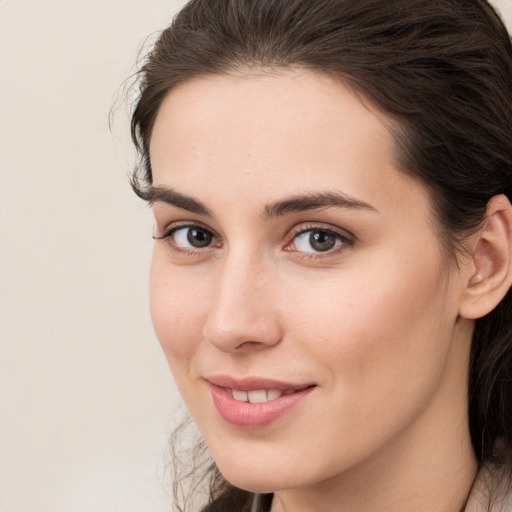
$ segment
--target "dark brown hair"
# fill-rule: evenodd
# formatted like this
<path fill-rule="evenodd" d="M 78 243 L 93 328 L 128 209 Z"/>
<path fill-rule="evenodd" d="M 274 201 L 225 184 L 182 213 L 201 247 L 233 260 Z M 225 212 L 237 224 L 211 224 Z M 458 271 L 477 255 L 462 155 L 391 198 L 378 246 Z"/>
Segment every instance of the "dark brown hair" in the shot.
<path fill-rule="evenodd" d="M 195 77 L 239 73 L 252 69 L 300 66 L 344 81 L 388 114 L 397 125 L 392 131 L 396 141 L 399 164 L 402 171 L 420 180 L 430 189 L 442 239 L 452 255 L 462 248 L 465 237 L 483 223 L 488 200 L 498 193 L 512 198 L 512 49 L 510 37 L 498 15 L 486 0 L 192 0 L 179 13 L 168 28 L 162 32 L 139 72 L 140 96 L 132 118 L 132 138 L 142 157 L 132 179 L 133 188 L 140 197 L 145 198 L 145 188 L 152 180 L 149 144 L 156 115 L 165 96 L 177 85 Z M 473 338 L 469 382 L 469 414 L 472 442 L 479 462 L 492 461 L 512 468 L 512 296 L 510 291 L 493 312 L 477 321 Z M 242 510 L 250 505 L 251 495 L 232 487 L 216 473 L 215 500 L 208 511 Z M 502 442 L 499 455 L 494 450 L 498 438 Z"/>

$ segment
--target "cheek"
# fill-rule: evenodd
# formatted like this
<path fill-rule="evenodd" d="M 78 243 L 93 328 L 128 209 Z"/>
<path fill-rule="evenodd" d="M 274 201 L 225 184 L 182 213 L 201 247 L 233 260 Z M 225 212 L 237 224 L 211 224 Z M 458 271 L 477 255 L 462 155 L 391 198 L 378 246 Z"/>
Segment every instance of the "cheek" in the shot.
<path fill-rule="evenodd" d="M 311 453 L 325 453 L 325 463 L 334 468 L 340 466 L 339 453 L 345 453 L 345 462 L 376 451 L 383 440 L 391 438 L 413 422 L 428 406 L 442 384 L 444 370 L 449 352 L 454 319 L 454 309 L 446 298 L 446 285 L 436 277 L 440 269 L 429 268 L 428 261 L 423 260 L 426 265 L 409 267 L 408 275 L 403 275 L 404 268 L 393 273 L 390 269 L 376 281 L 377 274 L 349 272 L 342 279 L 328 283 L 307 284 L 308 294 L 295 288 L 291 295 L 303 299 L 294 303 L 293 312 L 288 315 L 294 327 L 287 326 L 287 331 L 294 334 L 294 350 L 299 351 L 303 360 L 308 361 L 320 377 L 324 407 L 315 413 L 325 418 L 317 436 L 324 441 L 313 441 Z M 325 443 L 330 448 L 325 452 Z"/>
<path fill-rule="evenodd" d="M 197 349 L 197 345 L 202 336 L 203 317 L 205 298 L 204 289 L 199 294 L 197 286 L 192 286 L 186 272 L 178 267 L 173 267 L 167 260 L 165 252 L 155 247 L 151 264 L 150 279 L 150 308 L 152 321 L 156 334 L 173 372 L 178 371 L 178 365 L 189 362 Z"/>
<path fill-rule="evenodd" d="M 342 393 L 349 391 L 350 400 L 362 404 L 375 397 L 376 406 L 383 395 L 394 393 L 398 396 L 404 396 L 408 393 L 425 392 L 427 387 L 434 386 L 438 379 L 449 349 L 453 325 L 456 318 L 455 303 L 450 305 L 446 282 L 439 278 L 440 266 L 435 264 L 437 258 L 423 259 L 411 260 L 400 265 L 364 265 L 365 270 L 352 268 L 335 279 L 308 285 L 308 293 L 294 289 L 290 296 L 299 296 L 303 299 L 294 303 L 293 311 L 289 315 L 297 335 L 303 350 L 309 353 L 307 357 L 320 362 L 328 368 L 330 381 Z M 386 267 L 386 272 L 370 271 Z M 404 393 L 404 385 L 410 386 Z"/>

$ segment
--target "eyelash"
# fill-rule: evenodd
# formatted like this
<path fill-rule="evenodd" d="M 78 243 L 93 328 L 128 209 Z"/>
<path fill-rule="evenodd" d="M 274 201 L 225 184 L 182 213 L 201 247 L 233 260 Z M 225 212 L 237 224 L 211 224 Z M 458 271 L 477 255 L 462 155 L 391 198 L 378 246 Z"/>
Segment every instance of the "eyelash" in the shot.
<path fill-rule="evenodd" d="M 329 226 L 309 223 L 307 224 L 301 224 L 292 229 L 288 237 L 284 250 L 296 253 L 294 256 L 311 260 L 326 258 L 340 253 L 348 249 L 354 245 L 355 241 L 353 235 L 339 229 Z M 289 245 L 296 242 L 300 236 L 309 233 L 313 234 L 313 232 L 322 233 L 335 238 L 335 243 L 339 243 L 337 246 L 325 251 L 311 251 L 311 252 L 288 249 Z"/>
<path fill-rule="evenodd" d="M 199 253 L 203 253 L 204 251 L 213 247 L 220 247 L 222 243 L 222 239 L 219 237 L 208 228 L 197 222 L 188 222 L 190 223 L 177 224 L 173 224 L 165 229 L 162 233 L 157 233 L 152 236 L 154 240 L 165 240 L 172 250 L 179 254 L 194 256 Z M 174 242 L 173 237 L 177 231 L 187 229 L 194 229 L 194 228 L 202 231 L 211 234 L 212 238 L 217 241 L 217 245 L 209 245 L 204 248 L 191 248 L 183 247 Z"/>
<path fill-rule="evenodd" d="M 283 250 L 294 253 L 297 258 L 304 258 L 310 260 L 321 259 L 329 257 L 344 251 L 353 246 L 355 242 L 353 235 L 341 230 L 336 229 L 328 226 L 316 224 L 301 224 L 294 227 L 286 238 L 285 245 Z M 208 228 L 197 222 L 189 222 L 191 223 L 173 224 L 165 229 L 162 233 L 157 233 L 153 235 L 153 239 L 166 241 L 172 250 L 179 254 L 187 256 L 196 256 L 200 254 L 204 254 L 206 250 L 222 246 L 222 239 Z M 314 232 L 321 233 L 335 238 L 335 242 L 336 246 L 325 251 L 302 251 L 289 248 L 290 244 L 296 242 L 301 235 Z M 207 245 L 203 248 L 192 248 L 184 247 L 176 243 L 173 238 L 178 231 L 188 229 L 194 229 L 194 228 L 209 234 L 216 243 Z"/>

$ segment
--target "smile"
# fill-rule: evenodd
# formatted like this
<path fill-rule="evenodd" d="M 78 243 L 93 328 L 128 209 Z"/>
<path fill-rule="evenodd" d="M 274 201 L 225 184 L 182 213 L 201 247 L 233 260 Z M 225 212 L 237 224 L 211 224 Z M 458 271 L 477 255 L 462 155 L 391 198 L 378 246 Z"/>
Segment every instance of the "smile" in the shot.
<path fill-rule="evenodd" d="M 214 406 L 223 420 L 236 427 L 246 429 L 256 429 L 265 427 L 283 417 L 293 409 L 315 389 L 317 385 L 311 384 L 300 385 L 256 378 L 235 379 L 227 376 L 217 376 L 207 378 Z"/>
<path fill-rule="evenodd" d="M 260 403 L 264 403 L 275 400 L 279 398 L 283 395 L 290 395 L 296 392 L 293 389 L 283 390 L 278 389 L 262 390 L 245 391 L 227 388 L 226 387 L 227 392 L 236 400 L 241 402 Z"/>

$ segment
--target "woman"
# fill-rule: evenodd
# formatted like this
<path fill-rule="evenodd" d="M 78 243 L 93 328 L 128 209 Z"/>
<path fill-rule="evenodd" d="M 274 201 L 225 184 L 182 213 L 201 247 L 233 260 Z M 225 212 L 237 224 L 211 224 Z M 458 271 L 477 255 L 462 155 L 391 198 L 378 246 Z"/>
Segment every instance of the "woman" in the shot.
<path fill-rule="evenodd" d="M 510 491 L 512 460 L 512 205 L 512 51 L 509 34 L 489 4 L 481 0 L 191 0 L 162 33 L 140 71 L 140 96 L 133 116 L 132 134 L 143 160 L 133 179 L 134 190 L 152 206 L 155 218 L 155 245 L 151 271 L 151 309 L 155 329 L 184 399 L 215 461 L 208 511 L 447 511 L 512 510 Z"/>

